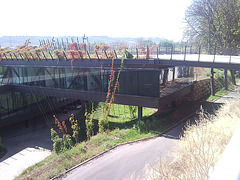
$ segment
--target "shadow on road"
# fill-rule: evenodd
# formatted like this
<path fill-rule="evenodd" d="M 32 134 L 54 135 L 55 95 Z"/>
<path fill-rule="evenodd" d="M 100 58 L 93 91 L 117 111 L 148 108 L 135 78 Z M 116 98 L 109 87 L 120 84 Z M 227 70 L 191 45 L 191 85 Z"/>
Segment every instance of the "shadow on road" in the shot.
<path fill-rule="evenodd" d="M 216 111 L 223 105 L 223 103 L 219 103 L 199 102 L 191 102 L 185 107 L 180 110 L 182 113 L 180 114 L 179 112 L 179 117 L 181 117 L 184 113 L 185 115 L 185 117 L 190 116 L 192 117 L 189 118 L 187 118 L 176 127 L 172 129 L 163 135 L 163 137 L 173 139 L 180 139 L 181 135 L 182 136 L 185 129 L 186 123 L 194 124 L 198 119 L 199 121 L 199 115 L 201 112 L 200 107 L 201 109 L 201 104 L 202 106 L 205 114 L 208 115 L 215 115 Z M 199 107 L 194 110 L 189 107 Z M 187 111 L 189 114 L 188 116 L 186 113 Z M 191 109 L 191 111 L 189 110 Z M 194 114 L 195 112 L 195 116 Z M 192 114 L 192 116 L 190 115 Z M 192 103 L 192 106 L 191 105 Z"/>

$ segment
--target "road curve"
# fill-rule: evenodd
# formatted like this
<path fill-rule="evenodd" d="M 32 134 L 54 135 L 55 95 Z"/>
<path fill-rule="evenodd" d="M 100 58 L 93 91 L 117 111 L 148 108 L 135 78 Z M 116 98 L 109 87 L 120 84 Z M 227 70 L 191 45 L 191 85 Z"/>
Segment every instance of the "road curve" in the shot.
<path fill-rule="evenodd" d="M 185 122 L 183 122 L 176 127 L 159 137 L 154 138 L 147 141 L 140 142 L 127 145 L 121 146 L 108 152 L 102 156 L 87 163 L 75 169 L 68 173 L 60 179 L 73 180 L 114 180 L 121 180 L 128 177 L 134 172 L 136 177 L 143 177 L 146 164 L 154 165 L 157 158 L 161 157 L 167 160 L 171 160 L 170 154 L 175 150 L 176 144 L 179 140 L 179 136 L 182 132 Z M 238 98 L 240 93 L 240 86 L 232 92 L 216 101 L 212 104 L 208 106 L 206 110 L 208 113 L 212 113 L 221 105 L 230 99 Z M 192 121 L 198 117 L 195 115 L 188 119 Z"/>
<path fill-rule="evenodd" d="M 164 155 L 165 160 L 171 160 L 171 156 L 167 156 L 174 150 L 175 145 L 178 140 L 183 127 L 185 123 L 183 123 L 178 126 L 162 136 L 151 139 L 146 141 L 130 144 L 124 145 L 110 151 L 102 156 L 79 167 L 72 171 L 66 175 L 61 179 L 82 180 L 114 180 L 123 179 L 130 175 L 134 172 L 136 176 L 143 176 L 144 172 L 145 165 L 148 164 L 152 165 L 155 163 L 156 159 Z"/>

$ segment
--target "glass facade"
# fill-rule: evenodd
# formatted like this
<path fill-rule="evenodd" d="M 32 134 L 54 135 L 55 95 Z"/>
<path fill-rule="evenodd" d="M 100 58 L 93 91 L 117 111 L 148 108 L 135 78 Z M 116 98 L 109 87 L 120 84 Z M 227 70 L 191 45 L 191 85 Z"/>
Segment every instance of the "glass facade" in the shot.
<path fill-rule="evenodd" d="M 106 93 L 108 89 L 110 73 L 110 70 L 94 69 L 88 69 L 54 68 L 46 68 L 40 67 L 36 68 L 22 67 L 12 67 L 1 67 L 0 71 L 1 83 L 2 85 L 11 84 L 15 84 L 31 86 L 46 87 L 52 88 L 71 89 L 75 89 L 84 91 L 88 91 L 101 92 Z M 116 92 L 118 94 L 134 95 L 139 96 L 158 97 L 160 96 L 159 83 L 159 79 L 160 71 L 146 70 L 129 70 L 120 72 L 119 85 Z M 111 87 L 113 90 L 116 79 L 118 72 L 115 72 L 114 75 Z"/>

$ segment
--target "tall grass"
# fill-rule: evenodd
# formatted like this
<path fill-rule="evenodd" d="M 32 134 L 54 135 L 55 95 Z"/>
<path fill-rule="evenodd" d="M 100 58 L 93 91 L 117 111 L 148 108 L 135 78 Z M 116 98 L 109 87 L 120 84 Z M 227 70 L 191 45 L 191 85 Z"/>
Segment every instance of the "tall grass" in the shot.
<path fill-rule="evenodd" d="M 184 132 L 184 135 L 181 137 L 176 149 L 178 149 L 171 155 L 175 160 L 168 162 L 162 159 L 158 159 L 155 167 L 146 167 L 146 175 L 145 179 L 150 179 L 148 180 L 157 179 L 168 179 L 172 180 L 179 179 L 200 179 L 198 180 L 208 179 L 215 166 L 226 146 L 233 134 L 240 121 L 240 113 L 239 109 L 240 105 L 240 100 L 236 100 L 229 102 L 220 108 L 216 113 L 216 115 L 209 115 L 205 113 L 201 109 L 199 120 L 192 124 L 188 123 Z"/>

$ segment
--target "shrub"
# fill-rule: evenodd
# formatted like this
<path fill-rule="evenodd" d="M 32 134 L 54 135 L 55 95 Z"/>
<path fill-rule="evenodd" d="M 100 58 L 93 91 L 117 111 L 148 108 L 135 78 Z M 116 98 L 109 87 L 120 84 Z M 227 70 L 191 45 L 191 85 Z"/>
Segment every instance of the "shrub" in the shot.
<path fill-rule="evenodd" d="M 94 133 L 93 128 L 94 128 L 93 117 L 94 109 L 92 109 L 91 113 L 88 113 L 86 110 L 85 115 L 86 119 L 85 121 L 86 127 L 86 131 L 87 139 L 89 140 L 91 136 L 93 136 Z"/>
<path fill-rule="evenodd" d="M 139 121 L 138 120 L 134 126 L 135 129 L 140 133 L 147 133 L 154 129 L 157 123 L 157 120 L 155 119 L 153 120 L 148 120 L 144 121 L 144 120 Z"/>
<path fill-rule="evenodd" d="M 133 106 L 129 105 L 128 108 L 129 106 L 130 117 L 133 118 L 131 119 L 136 118 L 137 106 Z"/>
<path fill-rule="evenodd" d="M 133 58 L 133 54 L 131 53 L 126 49 L 124 49 L 124 54 L 125 58 L 133 59 L 131 58 Z"/>
<path fill-rule="evenodd" d="M 56 138 L 55 140 L 54 138 L 53 149 L 56 153 L 60 153 L 62 151 L 63 147 L 62 143 L 63 145 L 63 141 L 62 138 Z"/>
<path fill-rule="evenodd" d="M 69 134 L 65 134 L 63 137 L 63 142 L 62 149 L 65 150 L 70 149 L 75 146 L 74 145 L 72 138 Z"/>
<path fill-rule="evenodd" d="M 99 128 L 99 132 L 102 133 L 108 129 L 109 129 L 109 124 L 107 116 L 106 118 L 100 118 L 98 124 Z"/>

